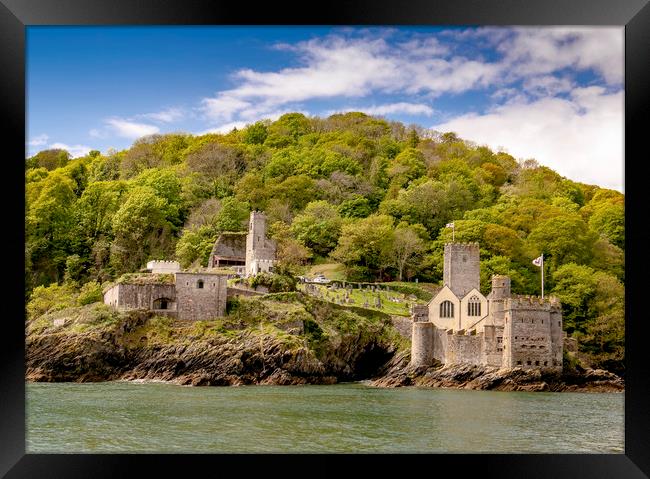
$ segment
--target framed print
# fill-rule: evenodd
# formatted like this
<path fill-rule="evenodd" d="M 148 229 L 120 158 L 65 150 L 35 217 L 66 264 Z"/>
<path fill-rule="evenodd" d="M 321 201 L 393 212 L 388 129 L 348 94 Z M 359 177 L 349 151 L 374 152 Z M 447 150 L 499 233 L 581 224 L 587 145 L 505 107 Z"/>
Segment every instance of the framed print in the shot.
<path fill-rule="evenodd" d="M 648 329 L 641 313 L 645 239 L 642 133 L 646 126 L 650 8 L 645 1 L 548 3 L 526 2 L 416 2 L 398 7 L 383 1 L 333 5 L 312 14 L 284 3 L 253 6 L 210 2 L 0 1 L 3 113 L 8 141 L 5 210 L 12 222 L 5 240 L 7 316 L 2 336 L 3 446 L 0 452 L 0 470 L 9 477 L 127 476 L 137 464 L 172 475 L 192 464 L 207 468 L 298 464 L 301 472 L 322 459 L 338 468 L 358 462 L 373 471 L 407 460 L 412 467 L 463 467 L 466 472 L 512 477 L 646 477 L 650 474 L 644 342 Z"/>

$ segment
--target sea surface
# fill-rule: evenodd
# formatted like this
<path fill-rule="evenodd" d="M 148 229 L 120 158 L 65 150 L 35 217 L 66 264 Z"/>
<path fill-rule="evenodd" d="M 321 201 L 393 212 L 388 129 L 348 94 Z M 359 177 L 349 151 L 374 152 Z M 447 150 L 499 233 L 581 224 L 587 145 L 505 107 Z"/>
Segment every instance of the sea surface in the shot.
<path fill-rule="evenodd" d="M 187 387 L 164 383 L 107 382 L 103 383 L 27 383 L 27 453 L 244 453 L 248 452 L 435 453 L 624 453 L 624 393 L 533 393 L 411 388 L 374 388 L 360 382 L 334 385 L 209 387 Z"/>

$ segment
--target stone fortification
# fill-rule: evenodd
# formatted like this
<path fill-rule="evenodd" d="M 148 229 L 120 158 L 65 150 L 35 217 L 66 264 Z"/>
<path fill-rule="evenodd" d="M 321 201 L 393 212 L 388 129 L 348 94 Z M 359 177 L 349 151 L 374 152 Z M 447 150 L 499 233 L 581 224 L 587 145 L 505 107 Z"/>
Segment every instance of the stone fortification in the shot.
<path fill-rule="evenodd" d="M 504 351 L 503 367 L 541 368 L 562 369 L 562 335 L 557 332 L 561 330 L 561 311 L 559 302 L 556 298 L 544 299 L 533 296 L 509 298 L 505 304 Z"/>
<path fill-rule="evenodd" d="M 104 295 L 104 303 L 122 311 L 134 309 L 145 309 L 155 311 L 165 315 L 176 316 L 176 293 L 174 284 L 127 284 L 123 283 L 114 285 Z"/>
<path fill-rule="evenodd" d="M 444 286 L 432 299 L 427 306 L 417 306 L 412 309 L 412 340 L 411 363 L 415 366 L 428 366 L 437 360 L 445 364 L 465 364 L 512 368 L 513 367 L 562 370 L 563 340 L 561 306 L 557 298 L 512 297 L 510 277 L 500 275 L 492 276 L 492 289 L 487 298 L 479 292 L 480 280 L 479 248 L 477 243 L 450 243 L 445 245 L 444 256 Z"/>
<path fill-rule="evenodd" d="M 104 303 L 122 311 L 138 309 L 144 309 L 156 312 L 158 314 L 175 317 L 182 320 L 200 320 L 211 319 L 225 315 L 227 294 L 226 287 L 227 275 L 204 272 L 200 273 L 178 272 L 174 274 L 174 283 L 155 282 L 156 276 L 152 274 L 148 283 L 145 278 L 139 277 L 130 282 L 121 282 L 108 289 L 104 294 Z"/>
<path fill-rule="evenodd" d="M 178 304 L 178 318 L 182 320 L 207 320 L 224 316 L 226 311 L 227 289 L 227 275 L 215 273 L 202 272 L 200 273 L 184 273 L 176 273 L 176 292 Z"/>

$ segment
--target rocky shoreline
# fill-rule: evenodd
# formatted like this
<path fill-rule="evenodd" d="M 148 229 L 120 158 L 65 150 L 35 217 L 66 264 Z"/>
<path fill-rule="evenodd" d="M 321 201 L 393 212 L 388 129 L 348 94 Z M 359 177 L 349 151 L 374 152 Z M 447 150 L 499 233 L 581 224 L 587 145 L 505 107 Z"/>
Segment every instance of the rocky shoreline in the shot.
<path fill-rule="evenodd" d="M 382 376 L 371 380 L 370 385 L 377 387 L 400 387 L 411 386 L 435 388 L 470 389 L 477 390 L 547 392 L 624 392 L 624 380 L 611 372 L 598 369 L 587 369 L 569 372 L 543 372 L 539 370 L 525 370 L 519 367 L 510 369 L 500 369 L 495 367 L 471 365 L 465 364 L 416 368 L 408 365 L 408 355 L 404 354 L 395 359 Z"/>
<path fill-rule="evenodd" d="M 26 380 L 32 382 L 162 381 L 183 385 L 206 386 L 333 384 L 341 382 L 360 381 L 375 387 L 420 387 L 512 391 L 554 391 L 615 392 L 624 391 L 624 379 L 604 370 L 580 370 L 561 373 L 542 373 L 536 370 L 502 369 L 471 365 L 437 366 L 426 368 L 414 368 L 409 365 L 410 357 L 408 345 L 389 316 L 378 313 L 368 316 L 356 310 L 346 310 L 298 296 L 289 309 L 285 301 L 280 310 L 273 301 L 249 300 L 260 307 L 266 323 L 260 321 L 254 326 L 245 322 L 186 324 L 153 318 L 150 313 L 142 311 L 114 314 L 109 321 L 97 323 L 98 312 L 109 314 L 99 306 L 71 312 L 63 312 L 50 318 L 38 328 L 29 328 L 26 340 Z M 261 314 L 249 308 L 247 315 Z"/>

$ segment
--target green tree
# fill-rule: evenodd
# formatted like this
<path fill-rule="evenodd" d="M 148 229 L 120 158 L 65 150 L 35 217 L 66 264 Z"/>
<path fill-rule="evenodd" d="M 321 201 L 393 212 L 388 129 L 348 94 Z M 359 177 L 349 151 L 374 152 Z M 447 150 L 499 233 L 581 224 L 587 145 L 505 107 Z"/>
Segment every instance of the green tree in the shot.
<path fill-rule="evenodd" d="M 530 253 L 542 252 L 550 254 L 552 263 L 556 267 L 562 264 L 572 262 L 585 264 L 589 262 L 593 254 L 593 247 L 597 238 L 595 234 L 589 230 L 587 226 L 578 214 L 555 217 L 538 224 L 531 232 L 527 239 Z"/>
<path fill-rule="evenodd" d="M 222 200 L 219 212 L 216 217 L 214 225 L 217 231 L 221 232 L 226 231 L 231 231 L 235 232 L 245 230 L 249 216 L 250 210 L 248 203 L 237 200 L 235 197 L 227 197 Z"/>
<path fill-rule="evenodd" d="M 405 272 L 408 267 L 416 267 L 418 261 L 426 249 L 425 241 L 421 238 L 420 234 L 425 233 L 410 225 L 400 224 L 395 230 L 393 235 L 392 242 L 388 248 L 388 253 L 389 263 L 397 269 L 398 275 L 398 281 L 402 281 Z"/>
<path fill-rule="evenodd" d="M 351 222 L 343 226 L 342 231 L 337 248 L 332 252 L 331 256 L 345 265 L 349 270 L 353 270 L 360 265 L 363 273 L 376 278 L 380 277 L 387 263 L 386 256 L 393 239 L 393 220 L 390 216 L 374 214 L 368 217 Z"/>
<path fill-rule="evenodd" d="M 144 266 L 147 260 L 152 255 L 166 256 L 171 246 L 171 226 L 164 216 L 167 203 L 164 199 L 159 197 L 152 188 L 145 186 L 140 186 L 132 189 L 127 199 L 113 216 L 112 227 L 115 237 L 111 247 L 111 262 L 118 273 L 134 271 Z"/>
<path fill-rule="evenodd" d="M 325 256 L 331 252 L 336 246 L 341 233 L 342 221 L 336 209 L 326 201 L 320 200 L 308 204 L 303 213 L 295 217 L 291 226 L 291 231 L 300 242 L 318 255 Z"/>
<path fill-rule="evenodd" d="M 192 227 L 184 230 L 182 235 L 176 244 L 176 257 L 183 268 L 187 268 L 191 266 L 199 266 L 207 267 L 209 263 L 210 254 L 218 235 L 214 227 L 206 225 Z"/>

